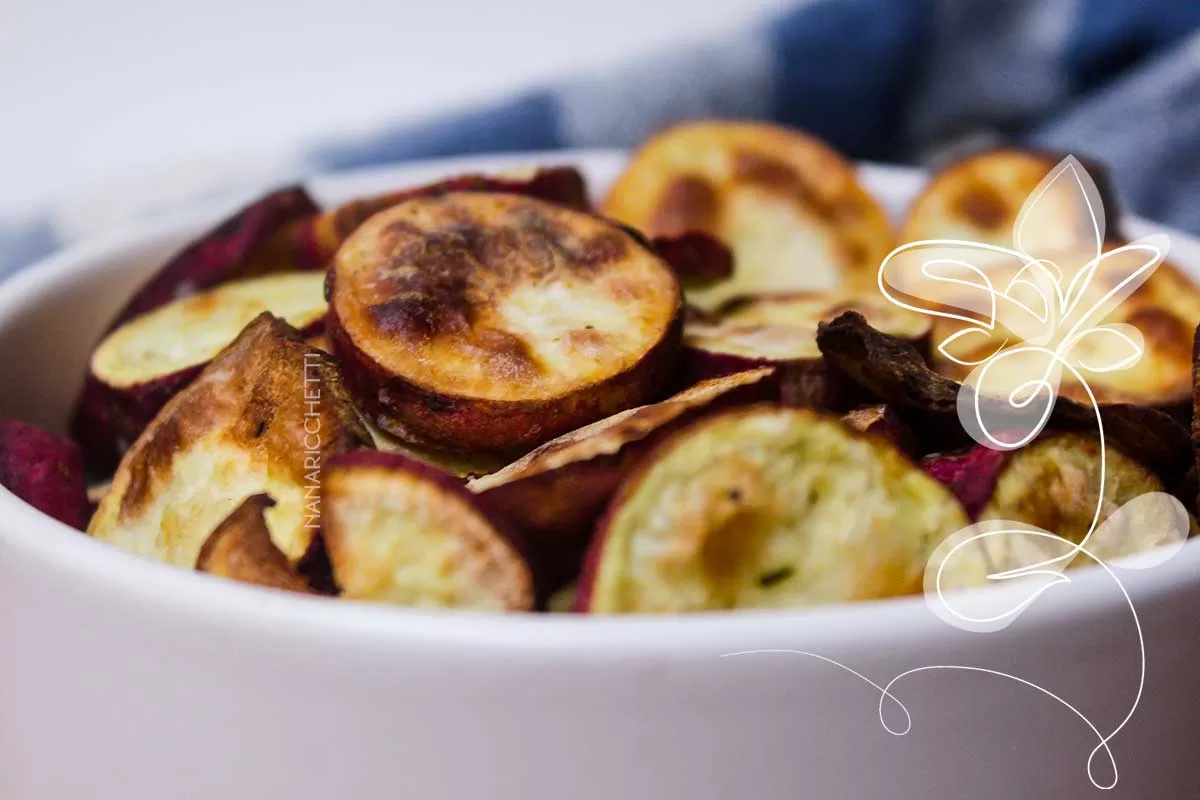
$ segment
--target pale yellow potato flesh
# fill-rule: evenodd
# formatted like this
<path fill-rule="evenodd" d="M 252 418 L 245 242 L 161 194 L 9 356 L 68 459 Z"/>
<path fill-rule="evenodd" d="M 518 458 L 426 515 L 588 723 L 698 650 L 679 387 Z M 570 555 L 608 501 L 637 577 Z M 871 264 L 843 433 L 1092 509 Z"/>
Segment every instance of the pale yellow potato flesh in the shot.
<path fill-rule="evenodd" d="M 948 491 L 887 444 L 851 431 L 839 421 L 807 410 L 761 407 L 702 420 L 674 437 L 618 495 L 606 528 L 598 534 L 606 537 L 590 595 L 589 610 L 596 612 L 672 612 L 729 609 L 798 607 L 907 594 L 920 590 L 927 556 L 943 537 L 968 524 L 962 509 Z"/>

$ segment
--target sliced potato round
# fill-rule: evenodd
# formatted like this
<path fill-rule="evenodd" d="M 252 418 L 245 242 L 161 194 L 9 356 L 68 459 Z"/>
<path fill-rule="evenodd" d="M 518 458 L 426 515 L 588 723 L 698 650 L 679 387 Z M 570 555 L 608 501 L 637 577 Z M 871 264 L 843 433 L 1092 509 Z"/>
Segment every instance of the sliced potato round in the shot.
<path fill-rule="evenodd" d="M 1104 464 L 1098 439 L 1091 435 L 1061 433 L 1041 437 L 1030 445 L 1009 454 L 995 480 L 992 496 L 978 513 L 981 520 L 1015 520 L 1040 527 L 1078 544 L 1090 527 L 1100 500 L 1101 474 L 1105 475 L 1101 507 L 1101 522 L 1129 501 L 1152 492 L 1165 492 L 1164 485 L 1152 472 L 1111 446 L 1104 448 Z M 1169 542 L 1170 525 L 1154 525 L 1152 520 L 1143 520 L 1126 528 L 1124 536 L 1099 538 L 1089 549 L 1105 559 L 1135 554 Z M 1095 562 L 1078 557 L 1067 566 L 1086 566 Z"/>
<path fill-rule="evenodd" d="M 204 543 L 197 558 L 196 569 L 202 572 L 256 585 L 307 594 L 315 593 L 272 540 L 265 516 L 266 510 L 275 506 L 274 501 L 266 495 L 258 494 L 249 497 L 221 522 Z"/>
<path fill-rule="evenodd" d="M 702 382 L 658 403 L 627 410 L 554 439 L 498 471 L 470 481 L 467 487 L 518 525 L 528 539 L 532 556 L 551 591 L 560 583 L 575 578 L 594 525 L 623 476 L 629 472 L 650 445 L 662 432 L 697 414 L 734 403 L 771 399 L 777 391 L 773 382 L 773 369 L 762 368 Z"/>
<path fill-rule="evenodd" d="M 940 576 L 942 589 L 985 584 L 988 576 L 1071 556 L 1063 565 L 1067 569 L 1091 566 L 1097 562 L 1083 553 L 1071 555 L 1072 546 L 1081 543 L 1092 528 L 1099 507 L 1099 521 L 1085 547 L 1103 561 L 1136 555 L 1161 546 L 1174 544 L 1197 531 L 1196 521 L 1177 503 L 1167 500 L 1162 482 L 1145 467 L 1111 447 L 1104 448 L 1104 462 L 1097 436 L 1056 432 L 1042 436 L 1022 449 L 1000 453 L 978 445 L 965 453 L 927 460 L 926 469 L 949 485 L 979 523 L 976 531 L 992 533 L 978 538 L 954 558 L 945 558 Z M 1035 533 L 993 533 L 1014 530 L 1025 525 Z M 1125 508 L 1119 516 L 1115 513 L 1132 501 L 1139 501 Z"/>
<path fill-rule="evenodd" d="M 295 564 L 306 554 L 322 519 L 318 491 L 325 462 L 336 453 L 371 444 L 343 386 L 337 367 L 329 355 L 307 345 L 298 331 L 266 312 L 258 317 L 187 387 L 168 402 L 125 455 L 87 530 L 91 535 L 136 553 L 191 569 L 208 535 L 248 496 L 265 492 L 277 502 L 265 512 L 273 543 Z"/>
<path fill-rule="evenodd" d="M 515 195 L 465 193 L 410 200 L 376 215 L 358 229 L 339 250 L 331 271 L 329 334 L 356 398 L 378 427 L 402 439 L 460 451 L 504 452 L 526 449 L 572 429 L 659 396 L 673 373 L 682 325 L 682 301 L 678 282 L 668 266 L 624 231 L 593 216 Z"/>
<path fill-rule="evenodd" d="M 760 406 L 701 419 L 670 437 L 622 484 L 598 530 L 581 583 L 579 606 L 593 612 L 666 612 L 804 606 L 906 594 L 920 590 L 927 556 L 943 537 L 967 525 L 966 515 L 950 493 L 883 440 L 855 432 L 836 419 L 808 410 Z"/>
<path fill-rule="evenodd" d="M 1136 328 L 1143 337 L 1142 355 L 1136 362 L 1108 371 L 1084 371 L 1088 384 L 1097 401 L 1107 404 L 1127 403 L 1171 409 L 1189 404 L 1192 388 L 1192 337 L 1200 321 L 1200 288 L 1173 263 L 1163 261 L 1145 283 L 1096 324 L 1128 324 Z M 1102 260 L 1079 302 L 1079 308 L 1090 308 L 1142 263 L 1142 253 L 1119 253 Z M 1071 353 L 1081 364 L 1108 365 L 1120 363 L 1129 357 L 1128 344 L 1115 336 L 1083 336 Z M 1028 357 L 1010 356 L 990 368 L 993 386 L 1015 388 L 1043 369 L 1036 353 L 1028 353 Z M 941 320 L 934 326 L 932 366 L 941 374 L 962 382 L 973 369 L 942 354 L 940 347 L 965 325 L 951 320 Z M 1007 338 L 1010 346 L 1019 342 L 1021 338 L 1004 329 L 993 337 L 962 338 L 945 345 L 947 352 L 959 362 L 979 361 L 996 351 L 998 342 Z M 1086 389 L 1074 374 L 1063 372 L 1059 394 L 1084 404 L 1092 404 Z M 1084 254 L 1061 258 L 1062 269 L 1080 268 L 1088 259 Z M 1114 241 L 1104 247 L 1110 252 L 1123 243 Z"/>
<path fill-rule="evenodd" d="M 959 160 L 936 173 L 910 206 L 901 230 L 901 242 L 941 239 L 963 240 L 1012 248 L 1014 225 L 1023 206 L 1040 183 L 1061 161 L 1062 155 L 1011 148 L 1002 148 L 975 153 Z M 1028 235 L 1056 249 L 1071 249 L 1079 244 L 1070 238 L 1077 229 L 1073 222 L 1081 216 L 1080 196 L 1073 187 L 1065 183 L 1052 187 L 1052 192 L 1039 203 L 1038 218 L 1025 221 L 1038 229 L 1026 231 Z M 1117 221 L 1116 208 L 1104 172 L 1096 165 L 1088 163 L 1087 168 L 1101 194 L 1101 199 L 1108 210 L 1109 224 L 1114 230 Z"/>
<path fill-rule="evenodd" d="M 846 284 L 873 285 L 879 265 L 892 247 L 892 233 L 883 210 L 858 182 L 853 165 L 817 139 L 792 130 L 764 124 L 706 121 L 680 124 L 663 131 L 642 146 L 613 187 L 603 206 L 603 212 L 652 236 L 676 235 L 693 229 L 708 232 L 725 241 L 735 253 L 734 277 L 716 285 L 688 290 L 688 301 L 709 310 L 733 297 L 748 294 L 834 289 Z"/>
<path fill-rule="evenodd" d="M 226 283 L 214 289 L 177 300 L 137 317 L 121 326 L 104 338 L 93 353 L 90 363 L 92 374 L 113 389 L 129 389 L 207 363 L 239 335 L 245 327 L 263 312 L 269 312 L 304 332 L 323 321 L 327 306 L 324 296 L 324 274 L 317 272 L 294 272 L 276 274 Z"/>
<path fill-rule="evenodd" d="M 409 606 L 461 608 L 503 611 L 531 610 L 534 600 L 532 579 L 528 566 L 498 519 L 485 513 L 472 494 L 450 476 L 399 455 L 367 451 L 331 458 L 322 483 L 323 535 L 335 579 L 344 597 Z"/>
<path fill-rule="evenodd" d="M 269 311 L 309 334 L 323 327 L 326 305 L 323 295 L 323 274 L 306 272 L 278 274 L 236 281 L 162 305 L 123 324 L 104 338 L 93 353 L 72 426 L 72 434 L 83 444 L 95 467 L 101 467 L 110 455 L 122 455 L 168 401 L 197 377 L 204 366 L 237 336 L 257 315 Z"/>

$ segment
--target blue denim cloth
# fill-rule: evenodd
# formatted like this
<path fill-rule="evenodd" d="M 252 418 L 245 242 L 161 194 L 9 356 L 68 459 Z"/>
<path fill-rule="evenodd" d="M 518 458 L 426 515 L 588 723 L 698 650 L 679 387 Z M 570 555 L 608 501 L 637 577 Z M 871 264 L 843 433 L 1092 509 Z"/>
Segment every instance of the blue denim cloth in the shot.
<path fill-rule="evenodd" d="M 813 132 L 853 158 L 924 164 L 963 145 L 1007 141 L 1067 151 L 1104 162 L 1128 209 L 1200 234 L 1200 44 L 1200 1 L 1184 0 L 816 0 L 715 41 L 654 55 L 606 74 L 577 76 L 483 107 L 381 130 L 368 138 L 316 144 L 308 153 L 306 169 L 329 170 L 436 156 L 588 146 L 630 146 L 671 121 L 704 116 L 774 120 Z M 52 219 L 35 219 L 24 225 L 0 229 L 0 276 L 62 245 Z"/>

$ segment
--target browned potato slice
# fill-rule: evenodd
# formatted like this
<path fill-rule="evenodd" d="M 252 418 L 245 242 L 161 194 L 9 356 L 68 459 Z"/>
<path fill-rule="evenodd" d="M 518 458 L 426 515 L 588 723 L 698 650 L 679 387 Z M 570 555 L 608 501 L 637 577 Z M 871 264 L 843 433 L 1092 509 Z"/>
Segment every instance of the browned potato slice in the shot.
<path fill-rule="evenodd" d="M 1191 404 L 1191 335 L 1200 321 L 1200 289 L 1173 263 L 1165 262 L 1134 293 L 1097 324 L 1126 323 L 1138 329 L 1144 340 L 1142 359 L 1122 369 L 1105 372 L 1086 372 L 1088 384 L 1100 403 L 1127 403 L 1159 407 L 1173 412 Z M 1119 254 L 1103 261 L 1080 302 L 1083 309 L 1092 306 L 1143 260 L 1143 254 Z M 1086 364 L 1118 363 L 1128 353 L 1116 337 L 1092 336 L 1083 338 L 1073 354 Z M 960 361 L 975 361 L 990 355 L 1005 337 L 1014 346 L 1021 338 L 1004 329 L 986 341 L 963 338 L 951 343 L 947 351 Z M 992 370 L 998 385 L 1016 386 L 1041 369 L 1039 364 L 1010 357 Z M 972 369 L 943 356 L 935 346 L 932 364 L 939 373 L 960 381 L 965 379 Z M 1064 373 L 1059 393 L 1085 405 L 1091 403 L 1085 388 L 1073 375 Z M 934 329 L 934 343 L 938 346 L 964 326 L 960 323 L 940 319 Z M 1062 259 L 1077 268 L 1087 261 L 1086 255 Z M 1124 243 L 1113 241 L 1104 246 L 1108 252 Z"/>
<path fill-rule="evenodd" d="M 968 523 L 954 496 L 887 443 L 851 430 L 837 419 L 808 410 L 762 406 L 703 418 L 670 437 L 622 484 L 598 530 L 581 583 L 579 606 L 595 613 L 694 611 L 724 609 L 799 607 L 920 592 L 927 555 L 940 540 Z"/>
<path fill-rule="evenodd" d="M 857 180 L 853 165 L 815 138 L 791 130 L 764 124 L 707 121 L 679 124 L 653 137 L 636 153 L 603 204 L 603 212 L 654 237 L 699 230 L 714 234 L 734 249 L 734 278 L 714 286 L 687 291 L 689 302 L 709 310 L 738 295 L 832 289 L 848 284 L 872 286 L 880 263 L 892 247 L 892 234 L 884 212 Z"/>
<path fill-rule="evenodd" d="M 1105 448 L 1103 463 L 1098 437 L 1083 434 L 1051 433 L 1016 451 L 1000 452 L 979 446 L 963 454 L 939 457 L 928 461 L 925 469 L 951 486 L 969 512 L 981 520 L 1017 521 L 1052 533 L 1072 544 L 1079 544 L 1087 534 L 1100 506 L 1100 526 L 1125 504 L 1151 493 L 1165 493 L 1164 485 L 1152 472 L 1112 447 Z M 1088 550 L 1104 561 L 1132 555 L 1178 541 L 1173 509 L 1165 504 L 1145 504 L 1122 520 L 1113 520 L 1121 529 L 1105 531 L 1101 526 L 1088 542 Z M 1069 553 L 1069 545 L 1040 537 L 991 536 L 976 541 L 985 569 L 971 569 L 972 563 L 955 564 L 954 583 L 984 582 L 986 574 L 1033 564 Z M 1089 566 L 1096 562 L 1084 555 L 1076 555 L 1065 565 L 1069 568 Z M 1194 533 L 1197 523 L 1189 517 L 1187 524 Z M 1102 474 L 1104 478 L 1102 499 L 1100 494 Z"/>
<path fill-rule="evenodd" d="M 357 230 L 339 251 L 331 271 L 329 336 L 355 396 L 376 425 L 399 439 L 461 452 L 518 452 L 614 412 L 658 398 L 669 382 L 678 353 L 683 308 L 679 286 L 668 266 L 620 229 L 594 217 L 524 197 L 471 193 L 411 200 L 377 215 Z"/>
<path fill-rule="evenodd" d="M 184 297 L 126 322 L 103 339 L 91 355 L 87 379 L 78 404 L 77 421 L 87 427 L 86 439 L 90 447 L 123 454 L 169 399 L 198 376 L 204 365 L 236 338 L 249 322 L 266 310 L 307 333 L 323 326 L 326 306 L 323 294 L 324 277 L 321 273 L 301 272 L 276 274 L 227 283 L 209 291 Z"/>
<path fill-rule="evenodd" d="M 535 602 L 530 571 L 500 519 L 484 512 L 472 494 L 450 476 L 399 455 L 367 451 L 334 457 L 326 470 L 321 496 L 324 511 L 323 535 L 335 579 L 344 597 L 410 606 L 462 608 L 502 611 L 530 610 Z"/>
<path fill-rule="evenodd" d="M 762 368 L 702 382 L 659 403 L 630 409 L 554 439 L 502 469 L 469 482 L 467 487 L 518 525 L 526 535 L 539 570 L 550 590 L 575 577 L 594 525 L 622 477 L 629 472 L 659 434 L 695 415 L 734 403 L 770 399 L 775 393 L 772 369 Z"/>
<path fill-rule="evenodd" d="M 1012 232 L 1021 208 L 1039 184 L 1062 160 L 1062 155 L 1009 148 L 1003 148 L 976 153 L 957 161 L 935 174 L 909 208 L 900 236 L 903 242 L 938 239 L 963 240 L 1005 247 L 1013 247 Z M 1059 249 L 1073 249 L 1078 243 L 1069 238 L 1077 228 L 1073 222 L 1080 217 L 1079 196 L 1066 184 L 1055 187 L 1039 206 L 1039 218 L 1027 220 L 1027 224 L 1038 227 L 1029 234 L 1048 245 L 1057 241 Z M 1103 169 L 1097 164 L 1089 163 L 1084 166 L 1097 185 L 1111 230 L 1115 230 L 1118 216 L 1113 194 Z"/>
<path fill-rule="evenodd" d="M 88 529 L 93 536 L 140 554 L 192 569 L 206 537 L 249 495 L 268 493 L 278 504 L 265 512 L 273 542 L 294 563 L 304 556 L 321 521 L 317 492 L 326 458 L 341 451 L 369 445 L 370 440 L 346 394 L 335 363 L 327 354 L 307 346 L 298 331 L 266 312 L 254 320 L 188 387 L 171 399 L 125 455 Z"/>
<path fill-rule="evenodd" d="M 266 521 L 265 512 L 276 504 L 267 495 L 259 494 L 247 498 L 214 530 L 203 545 L 197 558 L 196 569 L 203 572 L 257 585 L 308 594 L 314 593 L 306 581 L 300 576 L 286 556 L 273 542 Z"/>
<path fill-rule="evenodd" d="M 818 325 L 850 309 L 862 313 L 872 327 L 913 343 L 924 349 L 932 325 L 926 317 L 901 309 L 877 294 L 858 294 L 839 292 L 764 296 L 740 300 L 730 305 L 713 321 L 690 322 L 685 326 L 684 341 L 689 373 L 696 379 L 748 369 L 757 366 L 802 362 L 819 365 L 821 358 L 816 339 Z"/>

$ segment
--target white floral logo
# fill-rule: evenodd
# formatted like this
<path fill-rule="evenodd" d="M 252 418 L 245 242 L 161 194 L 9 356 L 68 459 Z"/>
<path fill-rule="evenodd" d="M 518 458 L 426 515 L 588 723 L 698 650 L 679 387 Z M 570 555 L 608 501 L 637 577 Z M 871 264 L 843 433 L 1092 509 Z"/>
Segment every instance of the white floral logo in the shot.
<path fill-rule="evenodd" d="M 881 263 L 878 288 L 895 305 L 941 319 L 958 328 L 942 340 L 937 351 L 949 362 L 968 370 L 957 400 L 958 420 L 976 442 L 999 451 L 1015 450 L 1031 443 L 1048 424 L 1066 378 L 1091 403 L 1100 442 L 1101 465 L 1095 512 L 1086 534 L 1078 542 L 1017 520 L 981 520 L 951 535 L 934 550 L 924 574 L 927 605 L 944 621 L 966 631 L 985 633 L 1006 628 L 1051 588 L 1071 582 L 1064 569 L 1082 559 L 1095 563 L 1112 578 L 1129 608 L 1136 629 L 1141 659 L 1135 697 L 1125 717 L 1106 734 L 1063 697 L 1016 675 L 971 665 L 931 665 L 906 671 L 882 686 L 845 665 L 811 652 L 781 651 L 816 658 L 856 675 L 880 692 L 880 722 L 891 734 L 905 735 L 912 717 L 893 692 L 895 685 L 910 675 L 941 669 L 983 673 L 1027 686 L 1069 709 L 1092 731 L 1098 742 L 1087 759 L 1087 777 L 1099 789 L 1111 789 L 1118 783 L 1118 769 L 1109 744 L 1135 714 L 1145 683 L 1145 646 L 1137 611 L 1116 570 L 1156 566 L 1175 554 L 1189 533 L 1190 517 L 1178 500 L 1162 491 L 1141 495 L 1115 510 L 1105 507 L 1106 469 L 1104 427 L 1099 403 L 1087 379 L 1091 376 L 1128 369 L 1143 358 L 1143 337 L 1131 324 L 1106 322 L 1163 262 L 1169 244 L 1167 236 L 1150 236 L 1131 243 L 1107 243 L 1103 206 L 1094 181 L 1077 159 L 1069 155 L 1046 176 L 1025 202 L 1013 226 L 1013 248 L 953 239 L 919 241 L 899 246 Z M 1119 552 L 1130 531 L 1155 525 L 1158 549 L 1107 564 L 1106 554 Z M 889 700 L 903 711 L 904 725 L 894 730 L 883 717 L 884 703 Z M 1007 584 L 1007 591 L 953 591 L 982 581 Z M 1096 761 L 1103 753 L 1109 777 L 1098 776 Z"/>

